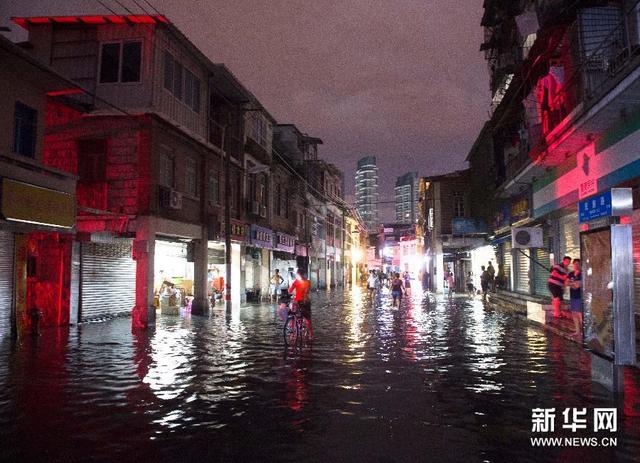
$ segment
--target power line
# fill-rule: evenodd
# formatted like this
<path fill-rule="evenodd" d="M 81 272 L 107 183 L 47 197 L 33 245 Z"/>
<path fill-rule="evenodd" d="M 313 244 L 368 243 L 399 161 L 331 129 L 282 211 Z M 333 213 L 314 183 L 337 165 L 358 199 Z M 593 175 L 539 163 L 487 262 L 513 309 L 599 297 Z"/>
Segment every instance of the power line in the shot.
<path fill-rule="evenodd" d="M 298 172 L 276 149 L 272 147 L 272 151 L 289 169 L 292 172 L 304 182 L 307 187 L 323 199 L 341 209 L 347 209 L 351 211 L 353 207 L 347 203 L 340 197 L 333 198 L 322 192 L 317 189 L 302 176 Z M 163 15 L 149 0 L 144 0 L 146 4 L 158 14 Z M 179 42 L 184 39 L 177 36 L 169 26 L 166 30 Z M 196 62 L 200 62 L 202 58 L 193 54 L 193 52 L 187 47 L 187 53 L 190 53 Z M 114 14 L 117 15 L 112 9 L 107 6 L 100 0 L 95 0 Z M 219 93 L 227 103 L 234 105 L 221 91 Z M 142 10 L 146 14 L 151 14 L 141 4 L 135 2 Z M 118 0 L 113 0 L 127 11 L 132 12 L 127 8 Z M 223 126 L 212 120 L 209 121 L 222 128 Z M 153 42 L 153 48 L 158 51 L 157 45 Z M 238 142 L 242 141 L 236 137 L 232 137 Z M 259 109 L 264 111 L 264 108 Z M 260 102 L 256 99 L 258 103 Z"/>

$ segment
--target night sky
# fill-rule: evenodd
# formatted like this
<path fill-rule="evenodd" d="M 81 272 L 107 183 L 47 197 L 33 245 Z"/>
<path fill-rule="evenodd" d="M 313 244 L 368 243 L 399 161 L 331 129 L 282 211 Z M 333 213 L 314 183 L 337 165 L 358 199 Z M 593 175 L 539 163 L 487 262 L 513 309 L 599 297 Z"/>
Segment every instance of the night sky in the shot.
<path fill-rule="evenodd" d="M 295 123 L 301 130 L 324 140 L 320 155 L 344 170 L 347 195 L 353 194 L 355 163 L 363 155 L 377 155 L 381 181 L 381 201 L 392 200 L 395 177 L 416 169 L 420 175 L 433 175 L 465 167 L 464 159 L 487 117 L 489 102 L 488 75 L 482 54 L 478 50 L 484 36 L 480 25 L 483 0 L 338 0 L 249 0 L 207 1 L 149 0 L 215 62 L 225 63 L 247 88 L 254 93 L 279 123 Z M 1 25 L 18 28 L 8 20 L 12 16 L 59 15 L 110 13 L 96 1 L 2 0 L 0 4 Z M 114 0 L 102 0 L 116 12 L 126 14 L 125 10 Z M 392 219 L 393 205 L 381 205 L 384 220 Z M 143 13 L 132 0 L 119 0 L 136 13 Z M 23 34 L 11 34 L 12 39 L 25 39 Z M 144 0 L 137 2 L 150 10 Z"/>

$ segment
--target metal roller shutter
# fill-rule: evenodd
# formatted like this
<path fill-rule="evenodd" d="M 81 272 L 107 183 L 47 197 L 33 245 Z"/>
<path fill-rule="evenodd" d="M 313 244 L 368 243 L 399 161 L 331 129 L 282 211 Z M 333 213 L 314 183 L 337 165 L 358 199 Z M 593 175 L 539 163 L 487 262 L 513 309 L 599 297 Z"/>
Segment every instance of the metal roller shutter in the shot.
<path fill-rule="evenodd" d="M 551 296 L 548 290 L 547 282 L 549 275 L 549 271 L 537 264 L 533 263 L 534 281 L 534 291 L 536 295 L 549 297 Z M 543 247 L 535 250 L 535 258 L 538 263 L 548 268 L 551 268 L 550 259 L 550 236 L 549 229 L 545 227 L 543 235 Z"/>
<path fill-rule="evenodd" d="M 116 243 L 83 243 L 81 253 L 81 295 L 80 320 L 85 321 L 117 316 L 130 315 L 135 302 L 135 281 L 136 267 L 132 257 L 132 242 L 122 240 Z"/>
<path fill-rule="evenodd" d="M 640 314 L 640 209 L 633 210 L 632 221 L 633 256 L 634 276 L 634 292 L 635 299 L 634 301 L 636 314 Z"/>
<path fill-rule="evenodd" d="M 511 242 L 507 241 L 502 244 L 502 264 L 504 269 L 504 273 L 507 281 L 505 289 L 511 290 L 512 286 L 511 271 L 512 263 L 511 246 Z"/>
<path fill-rule="evenodd" d="M 0 231 L 0 339 L 10 334 L 11 330 L 11 322 L 13 303 L 13 282 L 14 272 L 13 268 L 14 260 L 14 237 L 12 232 L 6 231 Z"/>
<path fill-rule="evenodd" d="M 580 248 L 579 229 L 578 214 L 576 213 L 569 214 L 559 219 L 560 249 L 560 255 L 555 257 L 558 262 L 566 255 L 570 256 L 572 260 L 580 257 Z"/>
<path fill-rule="evenodd" d="M 515 285 L 514 290 L 517 292 L 528 294 L 530 293 L 530 282 L 529 271 L 531 262 L 529 258 L 521 253 L 519 250 L 516 250 L 514 256 L 514 267 Z M 527 250 L 522 250 L 528 255 L 529 251 Z"/>

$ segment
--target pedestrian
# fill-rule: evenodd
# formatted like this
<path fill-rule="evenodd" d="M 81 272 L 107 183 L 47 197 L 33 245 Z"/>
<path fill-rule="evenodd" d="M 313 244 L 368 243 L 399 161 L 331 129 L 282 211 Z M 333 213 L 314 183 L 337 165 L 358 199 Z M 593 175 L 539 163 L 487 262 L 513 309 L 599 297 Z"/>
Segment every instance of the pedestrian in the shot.
<path fill-rule="evenodd" d="M 401 305 L 402 297 L 404 290 L 404 285 L 401 279 L 399 273 L 392 273 L 393 277 L 391 281 L 391 290 L 393 301 L 393 307 L 396 307 L 396 301 L 398 301 L 398 307 Z"/>
<path fill-rule="evenodd" d="M 568 280 L 570 288 L 570 308 L 572 317 L 574 324 L 574 332 L 570 335 L 577 337 L 581 335 L 582 329 L 582 293 L 581 284 L 582 280 L 581 265 L 580 259 L 573 259 L 573 271 L 568 274 Z"/>
<path fill-rule="evenodd" d="M 554 317 L 558 319 L 561 315 L 560 310 L 564 289 L 568 279 L 568 267 L 571 262 L 571 258 L 568 256 L 564 256 L 560 264 L 553 264 L 548 282 L 548 288 L 552 296 L 552 304 Z"/>
<path fill-rule="evenodd" d="M 492 292 L 496 292 L 496 288 L 495 269 L 493 266 L 491 261 L 489 261 L 488 264 L 487 269 L 486 269 L 489 275 L 490 279 L 489 283 Z"/>
<path fill-rule="evenodd" d="M 446 273 L 445 271 L 445 276 L 448 288 L 448 297 L 451 299 L 453 296 L 455 281 L 454 276 L 452 271 L 448 268 Z"/>
<path fill-rule="evenodd" d="M 430 276 L 428 271 L 426 270 L 425 270 L 422 275 L 422 286 L 423 292 L 425 292 L 429 291 L 429 284 Z"/>
<path fill-rule="evenodd" d="M 385 284 L 386 278 L 386 276 L 383 270 L 382 269 L 376 274 L 378 275 L 379 283 L 379 288 L 383 288 Z"/>
<path fill-rule="evenodd" d="M 490 276 L 488 272 L 485 267 L 486 266 L 481 266 L 481 275 L 480 277 L 482 293 L 482 300 L 486 302 L 486 298 L 489 286 L 490 280 Z"/>
<path fill-rule="evenodd" d="M 404 282 L 405 294 L 408 296 L 412 295 L 411 294 L 411 277 L 408 271 L 405 271 L 403 276 L 404 278 Z"/>
<path fill-rule="evenodd" d="M 270 280 L 270 298 L 273 303 L 281 293 L 281 286 L 284 280 L 279 273 L 279 269 L 275 269 L 273 274 Z"/>
<path fill-rule="evenodd" d="M 467 279 L 466 284 L 468 293 L 473 296 L 475 293 L 475 287 L 473 281 L 473 275 L 471 271 L 469 271 L 467 275 Z"/>
<path fill-rule="evenodd" d="M 369 276 L 367 282 L 367 286 L 368 292 L 370 297 L 372 297 L 376 294 L 379 284 L 378 276 L 376 274 L 374 270 L 370 270 L 372 271 L 369 271 Z"/>

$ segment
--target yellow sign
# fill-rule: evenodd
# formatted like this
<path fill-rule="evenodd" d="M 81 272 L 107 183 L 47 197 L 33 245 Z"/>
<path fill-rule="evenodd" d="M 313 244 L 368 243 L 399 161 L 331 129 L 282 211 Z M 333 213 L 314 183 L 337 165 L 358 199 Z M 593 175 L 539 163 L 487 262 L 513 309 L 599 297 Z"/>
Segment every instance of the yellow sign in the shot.
<path fill-rule="evenodd" d="M 2 214 L 6 220 L 10 220 L 62 228 L 71 228 L 75 225 L 76 213 L 75 195 L 44 188 L 29 184 L 4 178 L 2 182 L 1 207 Z"/>

